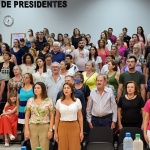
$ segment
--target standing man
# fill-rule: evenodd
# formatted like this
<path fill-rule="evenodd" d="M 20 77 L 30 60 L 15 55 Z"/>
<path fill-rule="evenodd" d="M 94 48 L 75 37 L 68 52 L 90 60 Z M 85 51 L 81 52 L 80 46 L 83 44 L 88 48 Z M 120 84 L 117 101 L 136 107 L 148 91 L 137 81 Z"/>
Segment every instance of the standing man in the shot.
<path fill-rule="evenodd" d="M 145 100 L 145 93 L 146 95 L 145 86 L 145 78 L 144 74 L 143 74 L 138 71 L 137 72 L 135 68 L 137 64 L 137 59 L 136 57 L 132 55 L 131 57 L 130 55 L 127 61 L 127 63 L 129 70 L 124 72 L 120 74 L 119 81 L 118 91 L 117 98 L 119 100 L 123 92 L 124 95 L 125 93 L 124 88 L 125 84 L 129 81 L 134 81 L 137 85 L 138 91 L 141 95 L 144 100 Z"/>
<path fill-rule="evenodd" d="M 99 75 L 96 80 L 96 83 L 97 87 L 92 90 L 91 89 L 90 97 L 87 109 L 87 120 L 89 124 L 90 128 L 102 126 L 111 127 L 111 129 L 113 129 L 115 128 L 115 124 L 117 121 L 117 107 L 114 95 L 112 89 L 105 86 L 106 82 L 106 77 L 103 75 Z"/>
<path fill-rule="evenodd" d="M 68 73 L 74 76 L 77 71 L 78 71 L 78 67 L 74 64 L 73 63 L 73 59 L 72 55 L 68 54 L 67 54 L 65 58 L 65 61 L 70 64 L 70 67 L 68 71 L 70 72 Z"/>
<path fill-rule="evenodd" d="M 129 48 L 125 50 L 124 55 L 125 58 L 128 58 L 128 55 L 133 53 L 133 47 L 135 43 L 134 44 L 134 39 L 131 38 L 129 41 Z"/>
<path fill-rule="evenodd" d="M 60 90 L 62 90 L 62 89 L 64 82 L 64 76 L 63 76 L 59 74 L 60 68 L 60 66 L 58 62 L 54 62 L 51 67 L 52 75 L 48 77 L 45 81 L 45 84 L 47 88 L 48 97 L 52 99 L 55 105 L 57 95 Z"/>
<path fill-rule="evenodd" d="M 124 36 L 123 41 L 126 42 L 128 47 L 129 47 L 129 42 L 131 38 L 128 34 L 127 36 L 127 32 L 128 30 L 125 26 L 122 30 L 123 34 L 123 38 Z"/>
<path fill-rule="evenodd" d="M 39 37 L 36 41 L 36 49 L 40 51 L 41 49 L 42 51 L 43 44 L 47 42 L 45 38 L 44 39 L 44 35 L 42 31 L 40 31 L 38 37 Z"/>
<path fill-rule="evenodd" d="M 81 39 L 78 43 L 78 48 L 74 50 L 73 51 L 71 55 L 73 56 L 74 61 L 77 66 L 79 70 L 79 72 L 82 72 L 80 73 L 84 72 L 85 68 L 86 61 L 88 60 L 89 56 L 89 51 L 85 49 L 84 48 L 84 44 L 82 40 Z"/>
<path fill-rule="evenodd" d="M 58 62 L 59 63 L 63 60 L 65 60 L 65 53 L 61 52 L 60 49 L 60 43 L 58 42 L 54 42 L 53 45 L 53 50 L 49 53 L 52 54 L 53 58 L 52 56 L 52 62 Z"/>
<path fill-rule="evenodd" d="M 113 43 L 111 44 L 115 44 L 116 42 L 117 37 L 116 36 L 112 34 L 113 30 L 111 27 L 109 28 L 108 29 L 108 36 L 109 40 Z"/>

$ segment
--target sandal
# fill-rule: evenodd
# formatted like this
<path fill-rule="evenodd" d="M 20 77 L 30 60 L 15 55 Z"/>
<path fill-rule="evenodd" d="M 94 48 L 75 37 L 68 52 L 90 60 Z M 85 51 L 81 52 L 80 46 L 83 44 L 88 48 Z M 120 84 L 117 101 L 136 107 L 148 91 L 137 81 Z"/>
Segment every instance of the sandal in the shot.
<path fill-rule="evenodd" d="M 12 134 L 10 136 L 9 134 L 10 140 L 14 140 L 15 139 L 15 135 L 14 137 Z"/>
<path fill-rule="evenodd" d="M 5 144 L 4 145 L 5 147 L 9 147 L 8 139 L 5 139 Z"/>

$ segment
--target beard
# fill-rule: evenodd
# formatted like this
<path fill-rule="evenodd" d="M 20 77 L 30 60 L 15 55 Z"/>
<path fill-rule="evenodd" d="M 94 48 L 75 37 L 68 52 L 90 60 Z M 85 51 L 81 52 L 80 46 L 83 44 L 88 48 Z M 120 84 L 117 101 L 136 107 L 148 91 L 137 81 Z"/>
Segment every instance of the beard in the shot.
<path fill-rule="evenodd" d="M 78 47 L 81 49 L 82 49 L 85 47 L 83 46 Z"/>

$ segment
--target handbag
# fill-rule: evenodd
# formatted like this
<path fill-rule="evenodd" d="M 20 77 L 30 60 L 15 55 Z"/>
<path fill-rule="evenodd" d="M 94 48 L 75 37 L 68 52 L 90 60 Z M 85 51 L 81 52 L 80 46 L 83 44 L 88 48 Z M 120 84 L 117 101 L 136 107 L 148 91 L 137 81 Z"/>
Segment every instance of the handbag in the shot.
<path fill-rule="evenodd" d="M 32 150 L 31 147 L 30 140 L 28 139 L 29 140 L 25 140 L 21 142 L 21 146 L 26 146 L 26 149 L 28 150 Z"/>

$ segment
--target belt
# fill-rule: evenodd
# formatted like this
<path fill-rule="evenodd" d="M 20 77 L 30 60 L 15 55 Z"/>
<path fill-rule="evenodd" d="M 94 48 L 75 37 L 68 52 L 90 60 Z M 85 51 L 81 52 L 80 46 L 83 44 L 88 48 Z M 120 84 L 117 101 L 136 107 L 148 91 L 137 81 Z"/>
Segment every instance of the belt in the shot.
<path fill-rule="evenodd" d="M 93 116 L 92 114 L 92 117 L 99 118 L 100 119 L 104 119 L 112 116 L 112 113 L 104 116 Z"/>

